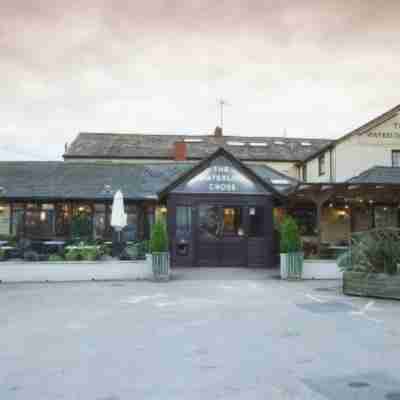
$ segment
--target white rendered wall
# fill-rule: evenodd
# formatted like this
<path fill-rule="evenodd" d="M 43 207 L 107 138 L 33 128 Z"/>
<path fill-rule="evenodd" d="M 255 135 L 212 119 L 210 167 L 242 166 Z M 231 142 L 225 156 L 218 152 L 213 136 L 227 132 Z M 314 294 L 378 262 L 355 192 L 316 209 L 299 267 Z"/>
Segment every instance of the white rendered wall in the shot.
<path fill-rule="evenodd" d="M 106 280 L 128 280 L 149 279 L 153 278 L 153 274 L 151 264 L 144 261 L 89 262 L 22 262 L 0 262 L 0 281 L 5 282 L 43 282 L 48 281 L 52 282 L 75 281 Z"/>

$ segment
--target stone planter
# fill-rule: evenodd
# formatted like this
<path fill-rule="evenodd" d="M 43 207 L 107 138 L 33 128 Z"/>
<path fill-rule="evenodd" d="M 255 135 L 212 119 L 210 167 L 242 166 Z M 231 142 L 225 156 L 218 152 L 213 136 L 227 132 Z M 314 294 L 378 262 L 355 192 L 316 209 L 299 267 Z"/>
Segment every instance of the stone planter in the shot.
<path fill-rule="evenodd" d="M 303 265 L 304 254 L 301 252 L 297 252 L 293 253 L 280 253 L 280 271 L 281 279 L 301 279 L 302 275 Z"/>
<path fill-rule="evenodd" d="M 400 300 L 400 274 L 393 275 L 389 275 L 381 273 L 369 273 L 349 271 L 343 273 L 343 293 L 347 295 L 374 297 Z"/>
<path fill-rule="evenodd" d="M 170 276 L 170 260 L 169 253 L 167 252 L 156 252 L 152 253 L 152 266 L 154 277 L 157 280 L 168 280 Z"/>

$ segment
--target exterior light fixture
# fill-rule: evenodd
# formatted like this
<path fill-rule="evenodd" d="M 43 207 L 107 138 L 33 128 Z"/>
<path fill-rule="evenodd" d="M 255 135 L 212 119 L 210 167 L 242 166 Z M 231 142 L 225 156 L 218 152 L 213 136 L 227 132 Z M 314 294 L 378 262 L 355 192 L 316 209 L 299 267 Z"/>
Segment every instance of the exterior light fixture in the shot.
<path fill-rule="evenodd" d="M 369 204 L 373 204 L 373 200 L 369 200 Z"/>
<path fill-rule="evenodd" d="M 347 203 L 345 206 L 345 209 L 349 209 L 349 205 Z"/>
<path fill-rule="evenodd" d="M 330 203 L 329 206 L 331 209 L 333 207 L 333 203 Z"/>
<path fill-rule="evenodd" d="M 78 209 L 79 212 L 82 212 L 86 209 L 82 206 L 80 206 Z"/>
<path fill-rule="evenodd" d="M 160 209 L 160 212 L 164 214 L 167 213 L 167 208 L 164 206 L 163 205 Z"/>
<path fill-rule="evenodd" d="M 0 214 L 4 212 L 5 209 L 4 206 L 0 205 Z"/>
<path fill-rule="evenodd" d="M 40 221 L 42 221 L 42 222 L 46 220 L 46 213 L 45 211 L 41 211 L 40 216 Z"/>

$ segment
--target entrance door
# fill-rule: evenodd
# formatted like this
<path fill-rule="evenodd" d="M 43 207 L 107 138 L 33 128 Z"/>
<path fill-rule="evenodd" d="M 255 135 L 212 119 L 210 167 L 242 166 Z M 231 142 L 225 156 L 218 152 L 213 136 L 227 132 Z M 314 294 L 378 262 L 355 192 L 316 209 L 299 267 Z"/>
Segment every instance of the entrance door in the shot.
<path fill-rule="evenodd" d="M 199 266 L 225 266 L 229 267 L 244 266 L 247 264 L 247 241 L 244 233 L 244 214 L 243 207 L 237 206 L 225 206 L 209 204 L 200 204 L 198 208 L 197 229 L 197 249 L 196 253 Z"/>

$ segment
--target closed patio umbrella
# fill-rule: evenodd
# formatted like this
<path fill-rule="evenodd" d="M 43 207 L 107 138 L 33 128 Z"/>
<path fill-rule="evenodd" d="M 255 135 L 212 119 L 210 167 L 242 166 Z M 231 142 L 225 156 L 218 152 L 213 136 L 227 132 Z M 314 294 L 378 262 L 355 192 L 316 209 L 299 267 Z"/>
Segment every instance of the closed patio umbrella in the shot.
<path fill-rule="evenodd" d="M 114 230 L 118 232 L 118 238 L 120 242 L 120 233 L 127 224 L 127 216 L 124 209 L 124 203 L 122 191 L 118 190 L 115 194 L 113 199 L 111 219 L 111 225 L 114 229 Z"/>

